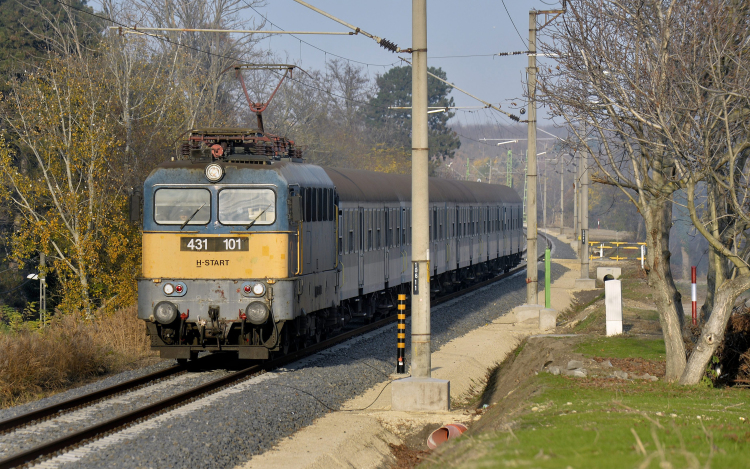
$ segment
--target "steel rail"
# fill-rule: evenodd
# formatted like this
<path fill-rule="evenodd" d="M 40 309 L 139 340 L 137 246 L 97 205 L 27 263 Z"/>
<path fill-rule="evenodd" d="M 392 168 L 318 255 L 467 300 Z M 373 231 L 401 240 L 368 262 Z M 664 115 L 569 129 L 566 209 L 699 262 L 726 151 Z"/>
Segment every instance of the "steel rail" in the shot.
<path fill-rule="evenodd" d="M 183 405 L 192 399 L 212 392 L 266 369 L 272 369 L 308 356 L 357 336 L 385 326 L 397 319 L 395 314 L 370 324 L 336 336 L 298 351 L 293 352 L 266 363 L 252 366 L 201 385 L 189 390 L 95 425 L 75 433 L 10 456 L 0 461 L 0 469 L 10 468 L 29 463 L 39 458 L 83 442 L 173 407 Z M 432 304 L 437 305 L 474 291 L 520 272 L 526 265 L 522 263 L 514 269 L 456 292 L 448 294 L 436 299 Z M 539 255 L 537 261 L 542 259 L 544 255 Z M 546 238 L 549 246 L 550 242 L 546 236 L 540 235 Z"/>
<path fill-rule="evenodd" d="M 148 382 L 164 378 L 187 369 L 184 365 L 176 365 L 171 367 L 133 379 L 80 396 L 7 419 L 0 422 L 0 433 L 4 433 L 16 428 L 58 413 L 62 412 L 86 405 L 107 397 L 124 392 Z"/>

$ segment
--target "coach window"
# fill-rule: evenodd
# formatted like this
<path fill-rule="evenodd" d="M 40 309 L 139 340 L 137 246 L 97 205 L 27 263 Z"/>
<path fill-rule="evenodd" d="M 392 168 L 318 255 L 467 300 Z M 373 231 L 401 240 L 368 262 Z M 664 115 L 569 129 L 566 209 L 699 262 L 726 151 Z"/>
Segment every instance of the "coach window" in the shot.
<path fill-rule="evenodd" d="M 397 237 L 396 218 L 396 209 L 388 209 L 388 219 L 387 217 L 388 224 L 387 228 L 388 238 L 388 246 L 393 248 L 396 244 L 396 238 L 393 237 L 395 233 Z"/>
<path fill-rule="evenodd" d="M 330 221 L 330 217 L 329 202 L 330 198 L 329 197 L 329 189 L 322 189 L 322 194 L 321 217 L 321 221 Z"/>
<path fill-rule="evenodd" d="M 372 210 L 367 209 L 365 216 L 365 222 L 366 226 L 365 228 L 367 233 L 366 246 L 366 251 L 372 250 L 373 243 L 372 222 Z"/>
<path fill-rule="evenodd" d="M 398 224 L 397 209 L 390 209 L 390 223 L 388 228 L 389 230 L 389 234 L 391 242 L 391 247 L 395 247 L 398 243 Z"/>
<path fill-rule="evenodd" d="M 338 217 L 337 223 L 338 222 L 337 226 L 338 226 L 337 232 L 338 236 L 338 251 L 339 255 L 340 255 L 344 253 L 343 240 L 344 233 L 343 228 L 343 218 L 344 218 L 343 214 Z"/>
<path fill-rule="evenodd" d="M 310 194 L 310 189 L 305 187 L 302 191 L 303 198 L 304 214 L 304 218 L 303 216 L 305 222 L 310 222 L 311 220 L 312 204 Z"/>
<path fill-rule="evenodd" d="M 333 212 L 331 209 L 330 204 L 331 200 L 330 195 L 330 189 L 323 189 L 323 206 L 322 221 L 333 221 Z"/>
<path fill-rule="evenodd" d="M 403 246 L 407 245 L 407 240 L 408 222 L 406 216 L 406 209 L 402 207 L 401 212 L 401 221 L 402 219 L 401 226 L 402 230 L 401 231 L 401 245 Z"/>
<path fill-rule="evenodd" d="M 456 227 L 455 214 L 456 213 L 452 213 L 451 216 L 452 217 L 451 224 L 451 237 L 454 238 L 455 238 L 456 234 L 455 225 Z"/>
<path fill-rule="evenodd" d="M 355 251 L 354 236 L 354 218 L 352 210 L 347 210 L 346 212 L 348 215 L 347 232 L 348 230 L 348 252 L 351 253 Z"/>
<path fill-rule="evenodd" d="M 407 216 L 408 222 L 407 220 L 408 227 L 408 231 L 407 244 L 410 245 L 412 244 L 412 236 L 411 209 L 407 209 Z"/>
<path fill-rule="evenodd" d="M 318 191 L 318 198 L 319 206 L 318 213 L 319 213 L 318 217 L 318 221 L 328 221 L 327 216 L 327 190 L 320 188 Z"/>
<path fill-rule="evenodd" d="M 333 189 L 329 189 L 328 191 L 329 195 L 329 206 L 328 204 L 329 211 L 332 220 L 335 220 L 337 213 L 335 202 L 335 193 Z"/>
<path fill-rule="evenodd" d="M 166 225 L 182 225 L 186 223 L 189 225 L 205 225 L 210 221 L 211 213 L 211 193 L 205 189 L 181 189 L 163 188 L 157 190 L 154 195 L 154 221 L 159 224 Z"/>
<path fill-rule="evenodd" d="M 400 246 L 404 243 L 402 243 L 403 237 L 402 239 L 403 227 L 403 220 L 401 216 L 401 210 L 397 208 L 396 213 L 397 232 L 396 235 L 397 237 L 396 246 Z"/>
<path fill-rule="evenodd" d="M 328 221 L 331 221 L 335 219 L 335 210 L 333 202 L 333 191 L 330 189 L 326 189 L 325 191 L 327 195 L 326 207 L 328 212 Z"/>
<path fill-rule="evenodd" d="M 310 222 L 314 222 L 317 221 L 317 190 L 314 188 L 310 188 Z"/>
<path fill-rule="evenodd" d="M 375 248 L 379 250 L 382 246 L 381 241 L 381 235 L 382 219 L 383 211 L 379 209 L 376 212 L 376 236 L 375 243 L 376 247 Z"/>

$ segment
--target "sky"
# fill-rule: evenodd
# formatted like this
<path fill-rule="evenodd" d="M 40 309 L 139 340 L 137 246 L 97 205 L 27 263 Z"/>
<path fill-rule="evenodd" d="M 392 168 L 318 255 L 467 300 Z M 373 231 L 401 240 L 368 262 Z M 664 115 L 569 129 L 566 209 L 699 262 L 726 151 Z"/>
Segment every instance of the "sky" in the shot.
<path fill-rule="evenodd" d="M 427 0 L 428 66 L 441 67 L 446 73 L 449 81 L 477 96 L 517 115 L 524 104 L 522 97 L 528 59 L 526 55 L 505 57 L 491 56 L 498 52 L 527 51 L 529 9 L 559 9 L 561 2 L 533 0 L 475 0 L 463 1 L 449 0 Z M 340 36 L 306 35 L 297 37 L 324 51 L 320 51 L 289 36 L 278 35 L 262 41 L 261 46 L 287 57 L 304 68 L 323 69 L 326 61 L 334 58 L 333 54 L 359 62 L 372 77 L 402 63 L 395 54 L 382 48 L 374 41 L 362 35 L 352 36 Z M 404 0 L 353 1 L 329 0 L 305 0 L 310 4 L 371 34 L 388 39 L 403 49 L 411 46 L 411 2 Z M 301 31 L 349 31 L 345 27 L 292 0 L 268 0 L 267 5 L 257 10 L 280 29 Z M 467 124 L 499 122 L 506 125 L 511 122 L 506 116 L 491 110 L 459 111 L 452 122 Z M 457 106 L 482 106 L 479 102 L 453 89 L 452 95 Z M 544 124 L 543 116 L 540 112 L 540 124 Z M 546 59 L 540 58 L 540 65 Z"/>

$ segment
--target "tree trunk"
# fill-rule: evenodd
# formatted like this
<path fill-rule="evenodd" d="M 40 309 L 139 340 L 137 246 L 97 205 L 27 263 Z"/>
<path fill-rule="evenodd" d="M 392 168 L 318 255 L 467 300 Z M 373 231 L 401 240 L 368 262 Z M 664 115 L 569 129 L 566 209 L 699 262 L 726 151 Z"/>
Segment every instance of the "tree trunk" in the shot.
<path fill-rule="evenodd" d="M 704 375 L 707 366 L 717 347 L 723 342 L 727 324 L 732 312 L 734 302 L 739 295 L 750 288 L 750 275 L 746 274 L 724 282 L 718 289 L 715 297 L 713 310 L 702 331 L 701 335 L 680 379 L 680 384 L 689 385 L 698 384 Z"/>
<path fill-rule="evenodd" d="M 684 281 L 690 281 L 691 277 L 691 267 L 688 247 L 685 242 L 681 243 L 682 279 Z"/>
<path fill-rule="evenodd" d="M 686 363 L 686 357 L 684 344 L 682 336 L 682 325 L 684 321 L 683 311 L 680 294 L 675 287 L 670 264 L 669 233 L 671 227 L 672 211 L 671 203 L 662 199 L 652 199 L 643 214 L 647 232 L 647 265 L 648 284 L 652 287 L 662 329 L 666 348 L 666 380 L 671 381 L 677 381 L 683 373 Z"/>
<path fill-rule="evenodd" d="M 714 307 L 714 295 L 716 288 L 716 264 L 715 260 L 716 256 L 713 249 L 709 246 L 708 251 L 708 266 L 706 279 L 707 283 L 707 291 L 705 300 L 700 310 L 700 316 L 701 320 L 708 320 Z"/>

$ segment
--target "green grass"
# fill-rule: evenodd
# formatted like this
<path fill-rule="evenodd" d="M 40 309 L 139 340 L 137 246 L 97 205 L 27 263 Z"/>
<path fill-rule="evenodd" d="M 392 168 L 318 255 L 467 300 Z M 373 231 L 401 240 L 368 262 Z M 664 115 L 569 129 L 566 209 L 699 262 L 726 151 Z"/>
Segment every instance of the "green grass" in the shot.
<path fill-rule="evenodd" d="M 595 386 L 591 379 L 584 381 L 541 373 L 532 379 L 543 391 L 534 395 L 525 405 L 526 413 L 516 419 L 512 430 L 480 434 L 451 441 L 430 467 L 470 467 L 597 468 L 632 468 L 747 467 L 750 454 L 750 423 L 744 418 L 750 418 L 747 391 L 735 389 L 687 388 L 663 383 L 627 382 L 603 380 L 611 386 Z"/>
<path fill-rule="evenodd" d="M 603 310 L 594 310 L 585 318 L 579 323 L 574 326 L 573 331 L 575 332 L 579 332 L 587 330 L 591 326 L 595 323 L 603 319 L 605 314 Z"/>
<path fill-rule="evenodd" d="M 575 351 L 585 355 L 592 356 L 618 358 L 642 358 L 648 360 L 661 361 L 665 359 L 665 347 L 663 339 L 640 339 L 635 337 L 621 336 L 616 336 L 612 337 L 594 337 L 587 341 L 581 343 L 576 346 Z"/>
<path fill-rule="evenodd" d="M 637 318 L 642 320 L 659 321 L 659 316 L 658 311 L 633 308 L 630 308 L 628 311 L 629 314 L 636 314 Z"/>

